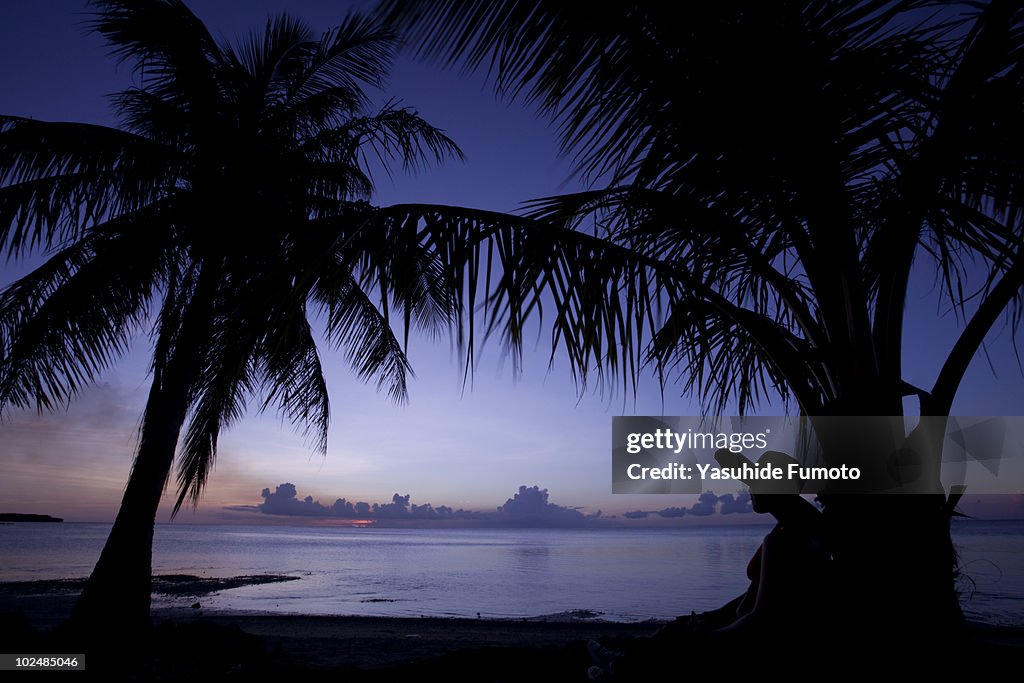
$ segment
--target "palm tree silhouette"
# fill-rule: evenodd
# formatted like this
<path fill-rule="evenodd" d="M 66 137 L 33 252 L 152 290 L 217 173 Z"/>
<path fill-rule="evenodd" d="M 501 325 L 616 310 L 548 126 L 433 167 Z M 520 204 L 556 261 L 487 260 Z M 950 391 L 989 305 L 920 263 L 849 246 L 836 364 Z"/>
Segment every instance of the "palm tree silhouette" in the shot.
<path fill-rule="evenodd" d="M 366 226 L 375 209 L 366 202 L 373 189 L 366 158 L 411 168 L 461 154 L 451 140 L 408 109 L 389 104 L 373 112 L 365 88 L 380 86 L 395 48 L 394 38 L 379 22 L 354 16 L 320 37 L 287 15 L 267 21 L 266 28 L 235 46 L 219 43 L 181 0 L 103 0 L 96 3 L 91 27 L 106 38 L 117 57 L 134 65 L 137 85 L 115 96 L 120 128 L 0 117 L 0 245 L 15 258 L 40 247 L 50 250 L 48 261 L 4 290 L 0 302 L 0 406 L 54 408 L 68 400 L 127 350 L 132 333 L 152 327 L 152 380 L 131 475 L 113 529 L 75 610 L 77 623 L 129 632 L 148 622 L 153 524 L 179 444 L 177 512 L 184 503 L 197 501 L 213 464 L 220 432 L 242 417 L 248 401 L 256 399 L 260 410 L 276 407 L 306 435 L 315 449 L 325 451 L 329 414 L 327 389 L 308 309 L 320 312 L 328 344 L 343 350 L 358 376 L 375 382 L 397 400 L 404 399 L 409 365 L 389 310 L 398 310 L 404 330 L 446 324 L 455 309 L 447 273 L 425 245 Z"/>
<path fill-rule="evenodd" d="M 581 382 L 614 378 L 629 387 L 646 365 L 700 399 L 708 411 L 749 410 L 777 395 L 808 416 L 904 415 L 903 398 L 917 397 L 922 415 L 948 416 L 968 365 L 1002 315 L 1016 328 L 1023 310 L 1022 185 L 1024 178 L 1024 10 L 1014 2 L 936 6 L 914 0 L 689 3 L 682 16 L 668 3 L 636 1 L 595 6 L 556 2 L 390 0 L 383 10 L 404 26 L 421 55 L 469 70 L 487 67 L 498 92 L 531 101 L 560 124 L 564 149 L 575 156 L 578 174 L 597 189 L 533 202 L 531 216 L 543 225 L 500 226 L 500 217 L 477 217 L 482 235 L 518 232 L 519 247 L 507 275 L 489 290 L 489 303 L 515 345 L 523 316 L 547 302 L 554 344 L 565 349 Z M 831 606 L 843 603 L 876 631 L 878 610 L 901 609 L 897 628 L 946 629 L 959 620 L 948 519 L 955 497 L 938 496 L 836 496 L 827 506 L 844 561 Z M 930 386 L 914 386 L 904 378 L 908 292 L 915 271 L 935 278 L 945 302 L 961 317 L 961 329 Z M 412 206 L 427 221 L 444 222 L 444 211 Z"/>

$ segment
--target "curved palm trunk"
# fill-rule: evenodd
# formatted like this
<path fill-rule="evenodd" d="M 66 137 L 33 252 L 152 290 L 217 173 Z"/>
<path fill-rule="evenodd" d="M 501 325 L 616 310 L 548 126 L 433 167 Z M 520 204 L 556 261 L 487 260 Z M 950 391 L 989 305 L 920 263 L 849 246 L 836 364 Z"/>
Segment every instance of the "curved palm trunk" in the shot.
<path fill-rule="evenodd" d="M 155 374 L 147 404 L 138 451 L 117 517 L 103 550 L 72 615 L 72 625 L 93 629 L 100 626 L 105 632 L 137 633 L 148 628 L 151 590 L 151 559 L 155 517 L 173 461 L 180 430 L 187 414 L 187 382 L 182 374 L 166 372 Z"/>
<path fill-rule="evenodd" d="M 188 414 L 190 397 L 201 341 L 209 328 L 210 294 L 216 284 L 217 268 L 204 263 L 183 314 L 180 306 L 165 304 L 153 380 L 147 402 L 136 456 L 117 517 L 103 550 L 71 617 L 71 629 L 97 638 L 96 645 L 117 641 L 110 638 L 111 633 L 120 635 L 119 647 L 149 630 L 152 575 L 152 546 L 156 514 L 174 459 L 180 432 Z"/>

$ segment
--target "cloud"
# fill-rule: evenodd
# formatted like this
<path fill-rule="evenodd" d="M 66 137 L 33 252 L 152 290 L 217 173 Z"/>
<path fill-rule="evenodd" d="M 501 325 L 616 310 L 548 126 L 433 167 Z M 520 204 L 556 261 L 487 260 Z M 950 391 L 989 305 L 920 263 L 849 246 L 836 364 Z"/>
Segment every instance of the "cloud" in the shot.
<path fill-rule="evenodd" d="M 273 492 L 268 487 L 261 490 L 262 503 L 252 508 L 264 514 L 320 518 L 386 520 L 426 520 L 430 521 L 467 520 L 486 526 L 531 526 L 562 527 L 592 524 L 601 519 L 601 511 L 586 516 L 578 510 L 549 502 L 549 492 L 537 486 L 520 486 L 517 493 L 490 513 L 457 509 L 442 505 L 436 507 L 429 503 L 419 505 L 411 502 L 411 496 L 395 493 L 390 503 L 351 502 L 341 497 L 328 507 L 308 496 L 299 500 L 296 486 L 289 481 L 277 486 Z"/>
<path fill-rule="evenodd" d="M 679 518 L 687 515 L 700 516 L 708 516 L 717 513 L 722 515 L 748 513 L 753 512 L 749 493 L 716 495 L 710 492 L 705 492 L 699 497 L 698 501 L 688 508 L 684 507 L 669 507 L 654 511 L 647 511 L 639 510 L 623 513 L 623 517 L 630 519 L 644 519 L 652 515 L 656 515 L 663 518 Z"/>
<path fill-rule="evenodd" d="M 706 516 L 714 514 L 716 510 L 716 505 L 718 501 L 718 496 L 710 492 L 705 492 L 699 496 L 698 501 L 689 508 L 689 514 L 699 516 Z"/>
<path fill-rule="evenodd" d="M 519 526 L 578 526 L 587 524 L 601 517 L 601 511 L 585 516 L 576 509 L 561 506 L 548 502 L 549 494 L 547 489 L 541 489 L 537 486 L 529 487 L 524 485 L 519 487 L 518 492 L 497 509 L 494 515 L 494 520 L 500 523 L 507 523 Z"/>
<path fill-rule="evenodd" d="M 353 502 L 340 497 L 330 505 L 325 505 L 309 496 L 299 499 L 296 485 L 288 482 L 279 485 L 272 492 L 268 487 L 262 490 L 263 503 L 255 506 L 231 506 L 235 511 L 252 510 L 271 515 L 339 519 L 411 522 L 420 521 L 448 521 L 461 520 L 476 526 L 503 527 L 553 527 L 558 528 L 601 525 L 612 518 L 602 516 L 601 511 L 585 515 L 576 508 L 551 503 L 548 490 L 535 486 L 521 485 L 515 494 L 491 512 L 470 511 L 439 505 L 413 503 L 409 494 L 394 494 L 388 503 Z M 623 513 L 622 518 L 633 520 L 644 519 L 653 515 L 668 519 L 690 516 L 705 517 L 716 513 L 724 515 L 752 512 L 749 493 L 727 494 L 720 497 L 705 491 L 691 507 L 668 507 L 655 511 L 637 510 Z"/>
<path fill-rule="evenodd" d="M 734 495 L 732 494 L 724 494 L 718 498 L 719 506 L 719 513 L 723 515 L 749 513 L 753 512 L 750 495 L 749 493 L 745 492 Z"/>
<path fill-rule="evenodd" d="M 269 488 L 264 488 L 261 494 L 264 502 L 253 508 L 264 514 L 311 517 L 354 519 L 443 519 L 460 518 L 464 519 L 478 517 L 480 513 L 462 510 L 455 510 L 446 506 L 434 507 L 430 504 L 418 505 L 410 503 L 410 495 L 394 494 L 390 503 L 351 502 L 339 497 L 331 506 L 326 506 L 308 496 L 301 500 L 298 499 L 297 489 L 294 484 L 287 482 L 277 486 L 272 493 Z"/>

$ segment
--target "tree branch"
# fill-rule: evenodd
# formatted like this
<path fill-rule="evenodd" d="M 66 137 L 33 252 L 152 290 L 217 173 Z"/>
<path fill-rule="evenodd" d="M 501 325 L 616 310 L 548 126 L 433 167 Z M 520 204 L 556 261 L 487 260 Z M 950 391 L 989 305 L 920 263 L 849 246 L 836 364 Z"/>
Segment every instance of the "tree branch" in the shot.
<path fill-rule="evenodd" d="M 935 415 L 948 415 L 957 391 L 971 361 L 996 320 L 1015 297 L 1019 296 L 1024 285 L 1024 262 L 1019 256 L 1014 264 L 991 290 L 989 294 L 979 306 L 957 340 L 938 375 L 928 401 L 922 400 L 922 414 Z"/>

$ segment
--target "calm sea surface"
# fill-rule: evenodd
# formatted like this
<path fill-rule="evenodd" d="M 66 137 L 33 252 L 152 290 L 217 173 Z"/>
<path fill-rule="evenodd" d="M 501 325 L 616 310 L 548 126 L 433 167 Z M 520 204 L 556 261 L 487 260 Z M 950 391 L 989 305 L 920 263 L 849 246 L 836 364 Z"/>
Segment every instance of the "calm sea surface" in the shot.
<path fill-rule="evenodd" d="M 716 607 L 745 589 L 744 568 L 768 526 L 692 527 L 670 530 L 423 530 L 240 526 L 202 526 L 175 524 L 157 526 L 154 553 L 155 573 L 184 573 L 210 577 L 273 573 L 302 577 L 292 582 L 238 588 L 202 598 L 204 608 L 211 610 L 314 614 L 510 618 L 599 613 L 602 619 L 625 621 L 663 619 Z M 970 617 L 991 623 L 1024 626 L 1024 522 L 969 522 L 956 525 L 955 536 L 969 582 L 964 582 L 963 604 Z M 102 547 L 110 525 L 65 523 L 0 525 L 0 581 L 87 577 Z M 155 606 L 179 605 L 183 599 L 156 598 Z"/>

